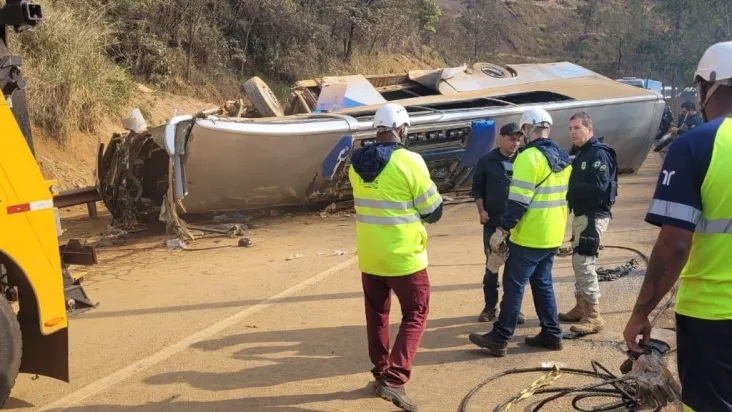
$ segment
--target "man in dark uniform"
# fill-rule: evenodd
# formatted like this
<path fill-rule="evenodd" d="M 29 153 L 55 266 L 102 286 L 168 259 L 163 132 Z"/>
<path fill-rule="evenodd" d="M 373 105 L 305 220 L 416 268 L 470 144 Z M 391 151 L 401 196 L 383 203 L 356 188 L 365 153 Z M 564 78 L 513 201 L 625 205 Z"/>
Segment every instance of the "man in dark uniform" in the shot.
<path fill-rule="evenodd" d="M 571 117 L 569 128 L 574 147 L 571 152 L 575 157 L 572 167 L 567 195 L 568 206 L 574 215 L 572 228 L 573 238 L 572 244 L 573 250 L 572 260 L 575 277 L 575 288 L 576 306 L 567 312 L 559 314 L 559 320 L 580 323 L 571 327 L 571 331 L 580 334 L 598 333 L 605 326 L 599 311 L 599 302 L 600 292 L 596 268 L 596 263 L 602 234 L 606 231 L 611 217 L 611 207 L 614 203 L 617 192 L 617 174 L 618 166 L 614 150 L 599 141 L 593 134 L 592 120 L 586 112 L 578 112 Z"/>
<path fill-rule="evenodd" d="M 671 110 L 668 105 L 665 105 L 663 113 L 661 122 L 659 127 L 659 131 L 655 139 L 658 140 L 666 134 L 670 129 L 673 122 L 673 114 Z"/>
<path fill-rule="evenodd" d="M 483 226 L 483 247 L 487 260 L 490 254 L 489 241 L 496 229 L 505 210 L 512 173 L 512 165 L 523 136 L 518 124 L 512 122 L 505 125 L 501 128 L 496 148 L 478 160 L 473 180 L 472 192 L 479 215 L 480 222 Z M 478 318 L 478 322 L 490 322 L 496 318 L 496 309 L 498 302 L 498 273 L 491 272 L 486 265 L 483 281 L 484 301 L 484 308 Z M 519 323 L 524 323 L 524 316 L 520 313 Z"/>
<path fill-rule="evenodd" d="M 679 115 L 677 124 L 675 127 L 671 127 L 671 131 L 676 135 L 680 135 L 705 123 L 700 114 L 697 112 L 695 104 L 691 101 L 684 101 L 681 106 L 681 112 Z"/>

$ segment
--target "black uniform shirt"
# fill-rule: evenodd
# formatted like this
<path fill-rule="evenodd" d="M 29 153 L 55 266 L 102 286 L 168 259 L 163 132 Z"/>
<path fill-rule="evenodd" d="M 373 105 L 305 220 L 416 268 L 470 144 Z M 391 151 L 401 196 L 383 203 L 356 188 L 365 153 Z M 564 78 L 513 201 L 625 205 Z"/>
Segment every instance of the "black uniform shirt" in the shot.
<path fill-rule="evenodd" d="M 581 147 L 571 151 L 575 156 L 569 182 L 567 197 L 569 207 L 576 216 L 588 215 L 590 217 L 606 217 L 610 215 L 610 209 L 615 200 L 617 172 L 617 164 L 613 150 L 602 143 L 597 138 L 593 137 Z"/>
<path fill-rule="evenodd" d="M 508 157 L 501 154 L 498 148 L 496 148 L 479 159 L 473 178 L 472 191 L 472 196 L 476 199 L 482 199 L 484 208 L 489 216 L 489 220 L 488 225 L 497 226 L 506 209 L 506 204 L 508 197 L 508 192 L 513 172 L 513 162 L 516 156 Z"/>

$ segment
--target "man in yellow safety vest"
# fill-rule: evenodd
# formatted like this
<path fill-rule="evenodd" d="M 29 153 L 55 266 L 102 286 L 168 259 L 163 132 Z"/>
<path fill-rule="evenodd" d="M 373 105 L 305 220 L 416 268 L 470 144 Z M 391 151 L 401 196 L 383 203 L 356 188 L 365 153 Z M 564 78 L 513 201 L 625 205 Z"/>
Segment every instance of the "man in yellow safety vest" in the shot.
<path fill-rule="evenodd" d="M 470 333 L 469 338 L 474 344 L 487 349 L 493 356 L 505 356 L 507 345 L 516 327 L 526 284 L 530 282 L 536 311 L 542 328 L 538 336 L 526 338 L 525 342 L 531 346 L 557 350 L 562 349 L 562 332 L 558 322 L 558 312 L 553 288 L 551 271 L 556 252 L 563 242 L 568 212 L 566 197 L 571 169 L 569 154 L 548 137 L 553 120 L 548 112 L 540 108 L 531 108 L 523 114 L 520 124 L 529 140 L 525 149 L 515 158 L 509 192 L 507 209 L 489 243 L 492 251 L 502 250 L 507 240 L 508 256 L 503 275 L 503 293 L 498 320 L 494 323 L 492 332 L 484 334 Z"/>
<path fill-rule="evenodd" d="M 356 217 L 357 248 L 364 292 L 369 356 L 374 366 L 371 371 L 376 381 L 376 392 L 382 398 L 407 411 L 416 410 L 416 403 L 407 396 L 404 387 L 411 375 L 412 363 L 422 337 L 429 310 L 430 284 L 427 269 L 427 234 L 424 223 L 436 223 L 442 217 L 442 198 L 431 178 L 427 167 L 422 157 L 403 146 L 410 123 L 408 114 L 404 107 L 388 102 L 375 112 L 374 123 L 377 133 L 375 143 L 354 151 L 348 177 L 353 190 Z M 392 289 L 399 300 L 402 314 L 402 321 L 393 349 L 389 350 L 389 318 Z"/>
<path fill-rule="evenodd" d="M 629 350 L 638 353 L 644 351 L 636 340 L 641 334 L 643 343 L 649 343 L 652 326 L 647 318 L 680 277 L 675 309 L 676 314 L 678 370 L 682 388 L 682 400 L 686 411 L 732 411 L 732 267 L 728 256 L 732 248 L 732 186 L 729 182 L 732 170 L 732 42 L 722 42 L 709 47 L 701 58 L 695 76 L 699 87 L 700 109 L 706 122 L 680 135 L 670 146 L 657 182 L 656 190 L 645 219 L 649 223 L 661 227 L 638 298 L 624 332 L 624 337 Z"/>

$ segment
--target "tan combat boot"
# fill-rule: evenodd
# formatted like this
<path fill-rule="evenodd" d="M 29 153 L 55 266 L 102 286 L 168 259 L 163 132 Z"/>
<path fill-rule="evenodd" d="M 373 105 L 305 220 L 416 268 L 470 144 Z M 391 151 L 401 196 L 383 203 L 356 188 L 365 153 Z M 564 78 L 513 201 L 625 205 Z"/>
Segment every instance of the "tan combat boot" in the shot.
<path fill-rule="evenodd" d="M 585 314 L 577 325 L 573 325 L 570 329 L 571 331 L 582 335 L 596 333 L 600 331 L 604 328 L 604 322 L 600 315 L 598 304 L 586 304 L 586 310 Z"/>
<path fill-rule="evenodd" d="M 576 300 L 576 305 L 569 311 L 565 313 L 559 313 L 558 317 L 560 321 L 569 322 L 576 322 L 580 321 L 583 317 L 585 309 L 586 303 L 583 297 L 579 294 L 575 294 Z"/>

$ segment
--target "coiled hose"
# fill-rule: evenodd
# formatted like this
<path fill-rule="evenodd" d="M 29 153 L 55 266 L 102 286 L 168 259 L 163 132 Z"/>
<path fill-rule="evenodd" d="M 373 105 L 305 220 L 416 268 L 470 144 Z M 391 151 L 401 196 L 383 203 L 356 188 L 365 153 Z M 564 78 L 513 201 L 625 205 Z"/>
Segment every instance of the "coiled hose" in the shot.
<path fill-rule="evenodd" d="M 458 412 L 466 412 L 468 404 L 475 393 L 488 384 L 502 377 L 513 374 L 544 372 L 549 373 L 536 381 L 519 395 L 512 398 L 496 406 L 492 411 L 497 412 L 506 411 L 519 401 L 536 394 L 554 394 L 539 402 L 531 411 L 538 411 L 549 403 L 570 395 L 575 395 L 572 401 L 572 405 L 575 410 L 585 412 L 598 412 L 614 410 L 623 407 L 632 411 L 641 407 L 636 400 L 637 387 L 633 378 L 627 377 L 617 377 L 601 364 L 595 360 L 591 361 L 592 370 L 551 367 L 518 368 L 502 372 L 483 380 L 464 397 L 459 406 Z M 545 381 L 553 381 L 558 375 L 563 373 L 592 377 L 600 380 L 602 382 L 579 387 L 540 388 L 549 384 Z M 578 403 L 595 398 L 605 398 L 618 399 L 618 401 L 611 404 L 592 408 L 584 408 Z M 544 379 L 550 375 L 554 375 L 554 379 Z M 659 411 L 661 407 L 654 410 Z"/>
<path fill-rule="evenodd" d="M 592 377 L 599 379 L 600 383 L 579 387 L 545 388 L 545 389 L 534 387 L 540 380 L 536 381 L 520 395 L 516 396 L 494 408 L 495 412 L 504 411 L 510 408 L 515 403 L 532 395 L 555 393 L 538 403 L 531 411 L 538 411 L 547 404 L 551 402 L 569 395 L 575 395 L 572 401 L 572 406 L 575 410 L 583 412 L 600 412 L 613 410 L 623 407 L 632 411 L 640 407 L 633 396 L 636 391 L 631 378 L 617 377 L 596 360 L 591 361 L 592 370 L 586 370 L 570 368 L 561 368 L 561 373 L 580 375 Z M 540 372 L 557 373 L 558 367 L 537 367 L 533 368 L 518 368 L 502 372 L 485 379 L 473 388 L 463 399 L 457 412 L 466 412 L 468 404 L 475 393 L 488 384 L 502 377 L 513 374 Z M 638 261 L 634 258 L 625 264 L 613 269 L 597 269 L 599 280 L 615 280 L 630 273 L 638 265 Z M 613 398 L 620 400 L 610 405 L 586 409 L 581 407 L 579 402 L 593 398 Z M 610 248 L 621 249 L 636 252 L 646 265 L 649 261 L 648 257 L 638 249 L 624 246 L 610 245 L 603 245 L 603 249 Z M 567 256 L 572 254 L 572 247 L 560 249 L 558 256 Z M 654 410 L 659 411 L 661 407 Z"/>

